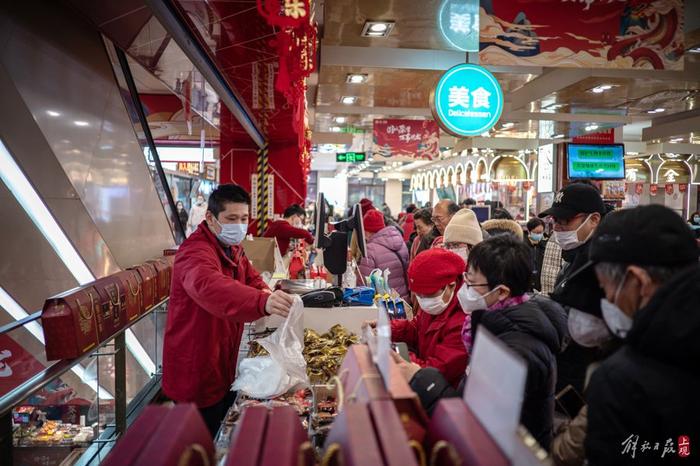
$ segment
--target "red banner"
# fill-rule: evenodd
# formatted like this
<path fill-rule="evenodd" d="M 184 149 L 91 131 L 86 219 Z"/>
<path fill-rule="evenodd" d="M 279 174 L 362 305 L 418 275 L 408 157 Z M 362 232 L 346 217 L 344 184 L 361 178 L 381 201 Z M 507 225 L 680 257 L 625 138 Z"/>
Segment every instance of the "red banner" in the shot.
<path fill-rule="evenodd" d="M 643 192 L 644 184 L 642 183 L 637 183 L 635 187 L 635 192 L 637 195 L 641 195 Z"/>
<path fill-rule="evenodd" d="M 665 185 L 665 190 L 666 194 L 671 195 L 674 193 L 674 185 L 670 183 Z"/>
<path fill-rule="evenodd" d="M 572 138 L 572 143 L 587 144 L 611 144 L 615 143 L 614 138 L 614 129 L 610 127 L 610 129 L 603 131 L 595 133 L 578 136 Z"/>
<path fill-rule="evenodd" d="M 679 190 L 682 194 L 683 193 L 687 192 L 688 188 L 688 184 L 682 183 L 683 184 L 679 184 Z"/>
<path fill-rule="evenodd" d="M 0 395 L 4 395 L 39 372 L 45 367 L 11 337 L 8 334 L 0 335 Z"/>
<path fill-rule="evenodd" d="M 658 185 L 656 184 L 651 184 L 650 187 L 650 194 L 654 196 L 656 196 L 656 195 L 658 191 Z"/>
<path fill-rule="evenodd" d="M 494 0 L 481 3 L 480 50 L 479 57 L 481 65 L 502 65 L 517 66 L 522 65 L 594 68 L 632 68 L 683 69 L 684 38 L 683 27 L 683 0 L 667 0 L 660 2 L 649 0 L 537 0 Z M 564 18 L 576 19 L 565 22 Z"/>
<path fill-rule="evenodd" d="M 380 119 L 374 120 L 373 133 L 373 152 L 375 157 L 386 158 L 393 158 L 398 157 L 424 159 L 431 160 L 437 158 L 439 151 L 439 129 L 437 123 L 432 120 L 414 120 Z"/>

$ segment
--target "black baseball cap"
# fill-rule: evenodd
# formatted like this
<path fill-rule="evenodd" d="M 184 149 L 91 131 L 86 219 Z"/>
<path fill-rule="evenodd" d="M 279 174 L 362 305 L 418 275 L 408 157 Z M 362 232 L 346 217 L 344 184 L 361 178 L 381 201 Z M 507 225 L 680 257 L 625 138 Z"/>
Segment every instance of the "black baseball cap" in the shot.
<path fill-rule="evenodd" d="M 680 266 L 698 261 L 699 249 L 693 233 L 686 223 L 677 213 L 666 207 L 659 205 L 647 205 L 610 213 L 603 219 L 591 241 L 590 258 L 592 262 L 606 262 L 652 266 Z"/>
<path fill-rule="evenodd" d="M 560 190 L 555 196 L 553 205 L 548 209 L 539 214 L 540 218 L 551 216 L 558 219 L 567 220 L 579 214 L 589 214 L 597 212 L 603 215 L 607 212 L 599 191 L 591 185 L 580 183 L 573 183 Z"/>

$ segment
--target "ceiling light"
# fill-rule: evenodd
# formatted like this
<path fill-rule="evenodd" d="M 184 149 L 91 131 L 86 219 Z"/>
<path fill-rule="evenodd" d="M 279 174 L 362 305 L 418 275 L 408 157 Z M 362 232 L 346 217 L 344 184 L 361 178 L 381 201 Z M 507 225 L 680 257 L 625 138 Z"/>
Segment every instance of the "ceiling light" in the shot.
<path fill-rule="evenodd" d="M 361 35 L 365 37 L 384 37 L 388 36 L 393 29 L 394 25 L 394 21 L 366 21 L 363 27 Z"/>
<path fill-rule="evenodd" d="M 665 109 L 663 108 L 656 108 L 658 109 L 653 110 L 657 113 L 665 112 Z"/>
<path fill-rule="evenodd" d="M 51 110 L 47 110 L 46 112 L 49 116 L 54 117 L 58 117 L 62 114 L 61 113 Z"/>
<path fill-rule="evenodd" d="M 89 126 L 89 123 L 85 121 L 74 121 L 74 123 L 76 126 L 83 127 Z"/>
<path fill-rule="evenodd" d="M 355 96 L 345 96 L 341 97 L 341 103 L 345 104 L 346 105 L 350 105 L 354 104 L 357 100 L 357 97 Z"/>
<path fill-rule="evenodd" d="M 596 130 L 600 127 L 596 124 L 592 124 L 585 127 L 586 132 L 587 131 L 591 131 Z"/>
<path fill-rule="evenodd" d="M 512 122 L 508 122 L 506 123 L 505 123 L 501 126 L 505 129 L 512 128 L 514 125 L 514 123 Z"/>
<path fill-rule="evenodd" d="M 692 53 L 700 53 L 700 46 L 696 46 L 698 47 L 694 47 L 687 50 L 687 52 Z"/>
<path fill-rule="evenodd" d="M 597 93 L 597 94 L 602 93 L 613 88 L 615 86 L 608 84 L 603 84 L 605 85 L 600 85 L 590 89 L 590 92 Z"/>
<path fill-rule="evenodd" d="M 330 128 L 330 131 L 334 133 L 338 133 L 341 132 L 341 128 L 337 126 L 334 126 Z"/>
<path fill-rule="evenodd" d="M 682 142 L 683 140 L 683 138 L 674 138 L 669 140 L 670 143 L 675 143 Z"/>
<path fill-rule="evenodd" d="M 557 139 L 564 138 L 564 134 L 559 133 L 561 134 L 557 134 L 551 137 L 554 139 Z"/>
<path fill-rule="evenodd" d="M 347 119 L 346 117 L 340 116 L 339 117 L 335 117 L 334 119 L 336 123 L 342 124 L 346 123 Z"/>
<path fill-rule="evenodd" d="M 348 74 L 346 77 L 346 82 L 352 84 L 361 84 L 367 81 L 368 79 L 368 75 L 366 74 L 358 74 L 352 73 L 354 74 Z"/>

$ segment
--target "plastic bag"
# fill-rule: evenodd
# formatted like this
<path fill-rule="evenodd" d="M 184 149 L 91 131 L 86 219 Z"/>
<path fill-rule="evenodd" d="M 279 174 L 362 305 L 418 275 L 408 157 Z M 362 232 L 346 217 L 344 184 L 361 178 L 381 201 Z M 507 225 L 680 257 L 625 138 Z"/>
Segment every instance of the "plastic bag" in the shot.
<path fill-rule="evenodd" d="M 300 297 L 295 296 L 289 315 L 282 325 L 270 335 L 256 341 L 269 352 L 269 356 L 264 356 L 244 359 L 239 365 L 239 373 L 231 389 L 235 391 L 240 391 L 253 398 L 272 398 L 283 394 L 300 385 L 309 385 L 309 380 L 306 371 L 306 362 L 303 355 L 304 343 L 303 314 L 303 304 Z"/>

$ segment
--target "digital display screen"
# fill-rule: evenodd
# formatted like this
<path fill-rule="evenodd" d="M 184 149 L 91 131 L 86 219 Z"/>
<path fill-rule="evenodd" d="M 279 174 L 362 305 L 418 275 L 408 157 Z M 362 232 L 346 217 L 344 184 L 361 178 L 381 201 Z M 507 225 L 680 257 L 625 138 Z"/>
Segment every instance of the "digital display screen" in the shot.
<path fill-rule="evenodd" d="M 625 179 L 624 160 L 624 145 L 620 144 L 608 145 L 586 144 L 567 144 L 568 175 L 569 179 L 579 179 L 583 178 L 596 179 Z"/>

